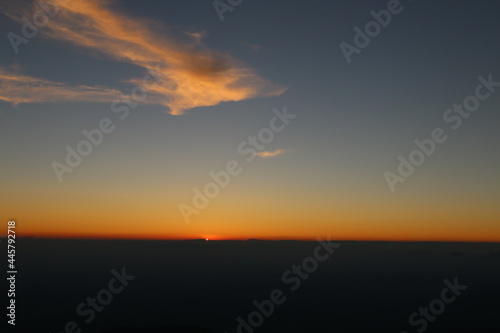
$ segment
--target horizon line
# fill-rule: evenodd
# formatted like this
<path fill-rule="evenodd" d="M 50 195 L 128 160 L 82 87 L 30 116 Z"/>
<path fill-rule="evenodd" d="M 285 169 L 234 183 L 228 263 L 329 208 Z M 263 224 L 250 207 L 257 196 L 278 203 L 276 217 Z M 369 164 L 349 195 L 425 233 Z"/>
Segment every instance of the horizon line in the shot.
<path fill-rule="evenodd" d="M 95 240 L 134 241 L 198 241 L 213 242 L 236 241 L 242 242 L 251 241 L 277 242 L 284 241 L 307 242 L 318 241 L 318 239 L 308 238 L 297 239 L 289 238 L 275 238 L 271 239 L 267 238 L 204 238 L 149 238 L 127 237 L 95 236 L 92 237 L 86 236 L 81 237 L 77 236 L 70 237 L 50 236 L 20 236 L 16 238 L 26 239 L 49 240 Z M 406 243 L 500 243 L 500 241 L 487 240 L 483 241 L 477 240 L 409 240 L 381 239 L 329 239 L 329 241 L 346 242 L 383 242 Z"/>

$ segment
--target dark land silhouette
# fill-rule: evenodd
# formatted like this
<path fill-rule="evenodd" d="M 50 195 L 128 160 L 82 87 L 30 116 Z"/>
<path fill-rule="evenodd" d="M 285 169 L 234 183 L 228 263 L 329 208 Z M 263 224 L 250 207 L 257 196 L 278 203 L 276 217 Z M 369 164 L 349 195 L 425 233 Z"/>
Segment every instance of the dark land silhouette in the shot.
<path fill-rule="evenodd" d="M 275 306 L 272 312 L 254 332 L 416 332 L 420 326 L 409 325 L 409 316 L 440 296 L 446 279 L 452 282 L 455 277 L 467 288 L 428 325 L 424 332 L 500 332 L 500 243 L 372 242 L 338 241 L 341 245 L 327 260 L 318 263 L 318 267 L 293 292 L 282 279 L 283 273 L 312 255 L 318 242 L 278 241 L 165 241 L 19 239 L 16 245 L 18 272 L 16 290 L 17 314 L 15 332 L 65 332 L 65 325 L 73 320 L 83 332 L 109 333 L 212 332 L 237 332 L 239 316 L 246 319 L 256 308 L 252 301 L 266 301 L 274 289 L 282 290 L 287 301 Z M 77 306 L 107 287 L 113 277 L 111 269 L 119 271 L 123 266 L 134 278 L 89 322 L 85 322 L 91 315 L 79 316 L 76 311 Z"/>

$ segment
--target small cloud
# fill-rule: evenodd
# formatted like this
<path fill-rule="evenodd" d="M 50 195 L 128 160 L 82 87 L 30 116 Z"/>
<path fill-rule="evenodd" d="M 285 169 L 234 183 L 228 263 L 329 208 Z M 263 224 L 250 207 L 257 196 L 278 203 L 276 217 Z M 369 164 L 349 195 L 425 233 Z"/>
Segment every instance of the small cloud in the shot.
<path fill-rule="evenodd" d="M 270 151 L 263 151 L 255 153 L 253 154 L 255 155 L 262 158 L 268 158 L 277 156 L 282 154 L 286 152 L 286 150 L 276 149 L 278 150 Z"/>
<path fill-rule="evenodd" d="M 192 38 L 197 44 L 201 44 L 203 39 L 208 35 L 205 31 L 200 31 L 202 32 L 186 32 L 186 34 Z"/>
<path fill-rule="evenodd" d="M 254 52 L 257 52 L 261 50 L 261 45 L 260 45 L 256 43 L 242 42 L 241 45 L 250 49 Z"/>

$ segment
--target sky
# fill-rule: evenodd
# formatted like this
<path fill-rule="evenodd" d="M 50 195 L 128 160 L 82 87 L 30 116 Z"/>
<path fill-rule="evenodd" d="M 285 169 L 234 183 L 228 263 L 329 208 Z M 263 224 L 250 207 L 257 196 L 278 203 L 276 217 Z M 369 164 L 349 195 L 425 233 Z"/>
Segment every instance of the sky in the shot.
<path fill-rule="evenodd" d="M 6 0 L 0 4 L 0 153 L 2 220 L 16 219 L 20 237 L 179 239 L 314 239 L 327 236 L 341 240 L 451 241 L 500 241 L 499 113 L 500 85 L 498 1 L 346 1 L 326 1 L 244 0 L 233 7 L 224 1 L 80 0 L 45 2 L 46 14 L 35 2 Z"/>

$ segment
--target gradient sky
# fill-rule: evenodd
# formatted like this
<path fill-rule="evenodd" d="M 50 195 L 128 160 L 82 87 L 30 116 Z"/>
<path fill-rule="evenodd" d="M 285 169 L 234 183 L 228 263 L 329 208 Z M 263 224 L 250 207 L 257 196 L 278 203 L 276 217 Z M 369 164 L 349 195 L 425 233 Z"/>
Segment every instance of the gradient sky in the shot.
<path fill-rule="evenodd" d="M 499 1 L 401 1 L 404 10 L 348 64 L 338 45 L 342 42 L 353 43 L 355 25 L 362 27 L 372 19 L 369 11 L 386 9 L 387 1 L 244 1 L 220 21 L 211 1 L 95 1 L 71 0 L 32 38 L 15 53 L 7 37 L 10 32 L 21 35 L 22 17 L 30 17 L 38 10 L 31 1 L 2 1 L 0 64 L 0 132 L 2 220 L 17 219 L 20 235 L 46 237 L 209 238 L 313 239 L 329 235 L 334 239 L 373 240 L 437 240 L 500 241 L 499 112 L 500 90 L 494 93 L 456 130 L 442 120 L 445 111 L 474 92 L 480 75 L 500 81 Z M 393 194 L 384 177 L 384 171 L 397 171 L 399 154 L 407 157 L 416 147 L 413 140 L 428 138 L 434 128 L 442 127 L 449 137 Z M 64 163 L 67 146 L 75 147 L 84 137 L 81 131 L 95 129 L 103 118 L 111 119 L 116 128 L 60 183 L 51 165 L 55 160 Z M 211 179 L 207 173 L 222 170 L 231 159 L 239 162 L 243 170 L 187 224 L 180 213 L 179 204 L 192 205 L 193 188 L 201 189 Z M 274 109 L 284 110 L 297 116 L 266 146 L 267 158 L 259 156 L 250 162 L 236 150 L 240 143 L 269 125 Z M 158 69 L 165 79 L 123 121 L 110 109 L 114 100 L 129 93 L 153 69 Z"/>

